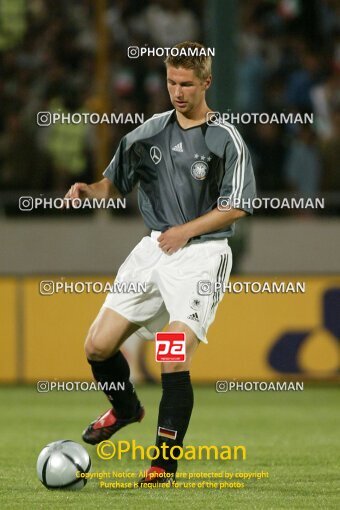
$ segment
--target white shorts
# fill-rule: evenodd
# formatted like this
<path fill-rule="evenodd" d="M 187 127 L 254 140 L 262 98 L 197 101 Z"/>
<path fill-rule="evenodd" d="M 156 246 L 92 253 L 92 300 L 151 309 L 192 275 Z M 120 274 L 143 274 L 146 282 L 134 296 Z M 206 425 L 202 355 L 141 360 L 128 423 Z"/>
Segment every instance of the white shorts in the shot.
<path fill-rule="evenodd" d="M 131 322 L 141 326 L 137 333 L 145 339 L 153 339 L 156 332 L 161 331 L 166 324 L 176 321 L 181 321 L 191 328 L 201 342 L 207 343 L 206 335 L 209 327 L 214 319 L 218 305 L 223 296 L 223 284 L 220 289 L 214 284 L 228 282 L 232 264 L 232 254 L 227 239 L 190 243 L 172 255 L 167 255 L 160 249 L 157 239 L 162 232 L 153 231 L 150 236 L 144 237 L 132 251 L 119 269 L 115 282 L 125 282 L 127 287 L 137 287 L 129 284 L 145 284 L 146 292 L 126 293 L 111 293 L 107 296 L 103 306 L 114 310 Z"/>

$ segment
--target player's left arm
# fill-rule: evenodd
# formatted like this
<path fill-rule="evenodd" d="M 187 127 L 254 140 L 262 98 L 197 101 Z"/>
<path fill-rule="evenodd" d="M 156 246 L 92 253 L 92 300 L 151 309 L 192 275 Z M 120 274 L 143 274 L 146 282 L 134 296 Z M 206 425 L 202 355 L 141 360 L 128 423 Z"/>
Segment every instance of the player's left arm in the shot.
<path fill-rule="evenodd" d="M 237 220 L 253 212 L 252 202 L 256 195 L 256 188 L 254 174 L 250 157 L 249 152 L 242 138 L 236 129 L 232 128 L 229 133 L 225 147 L 225 172 L 220 187 L 220 195 L 230 207 L 224 210 L 215 209 L 193 220 L 182 225 L 171 227 L 158 238 L 159 245 L 164 252 L 171 254 L 186 245 L 189 239 L 208 233 L 219 231 L 224 229 L 232 224 Z"/>
<path fill-rule="evenodd" d="M 240 209 L 231 209 L 228 211 L 221 211 L 217 208 L 187 223 L 169 228 L 166 232 L 162 233 L 158 240 L 160 248 L 168 254 L 174 253 L 187 244 L 190 239 L 209 232 L 214 232 L 224 228 L 232 224 L 237 220 L 247 215 L 247 212 Z"/>

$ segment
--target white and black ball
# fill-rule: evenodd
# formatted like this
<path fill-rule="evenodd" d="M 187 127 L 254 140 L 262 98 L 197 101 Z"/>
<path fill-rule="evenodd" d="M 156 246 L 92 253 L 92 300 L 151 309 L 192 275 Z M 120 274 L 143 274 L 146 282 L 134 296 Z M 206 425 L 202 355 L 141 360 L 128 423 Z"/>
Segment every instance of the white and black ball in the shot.
<path fill-rule="evenodd" d="M 89 472 L 91 465 L 91 460 L 89 454 L 83 446 L 71 440 L 60 440 L 49 444 L 43 448 L 39 455 L 37 462 L 37 472 L 40 480 L 47 489 L 59 489 L 78 490 L 83 488 L 87 482 L 87 478 L 80 475 Z"/>

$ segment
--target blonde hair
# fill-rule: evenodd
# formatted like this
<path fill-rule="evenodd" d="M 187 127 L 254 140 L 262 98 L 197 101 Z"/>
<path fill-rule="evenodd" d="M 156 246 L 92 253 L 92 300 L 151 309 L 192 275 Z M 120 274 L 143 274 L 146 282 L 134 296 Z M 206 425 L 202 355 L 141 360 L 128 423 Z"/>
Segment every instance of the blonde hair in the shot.
<path fill-rule="evenodd" d="M 201 80 L 207 79 L 211 74 L 212 59 L 207 53 L 207 49 L 200 43 L 188 41 L 184 41 L 175 45 L 164 61 L 167 66 L 171 66 L 177 68 L 182 67 L 186 69 L 193 69 L 196 76 Z M 176 47 L 178 51 L 173 51 Z"/>

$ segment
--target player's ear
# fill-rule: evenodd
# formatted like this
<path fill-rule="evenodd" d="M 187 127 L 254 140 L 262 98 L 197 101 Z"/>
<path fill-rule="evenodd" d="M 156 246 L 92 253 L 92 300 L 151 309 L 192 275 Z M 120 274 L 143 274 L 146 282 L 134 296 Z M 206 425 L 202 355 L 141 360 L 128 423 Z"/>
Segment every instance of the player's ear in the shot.
<path fill-rule="evenodd" d="M 204 80 L 203 85 L 204 83 L 204 88 L 205 90 L 209 89 L 210 85 L 211 87 L 212 80 L 212 76 L 210 75 Z"/>

